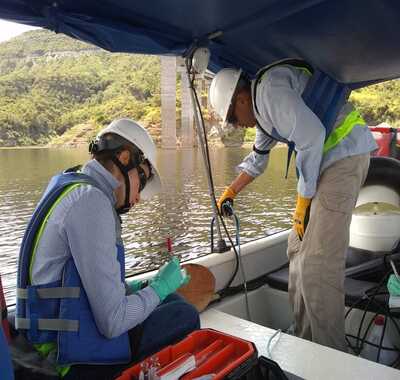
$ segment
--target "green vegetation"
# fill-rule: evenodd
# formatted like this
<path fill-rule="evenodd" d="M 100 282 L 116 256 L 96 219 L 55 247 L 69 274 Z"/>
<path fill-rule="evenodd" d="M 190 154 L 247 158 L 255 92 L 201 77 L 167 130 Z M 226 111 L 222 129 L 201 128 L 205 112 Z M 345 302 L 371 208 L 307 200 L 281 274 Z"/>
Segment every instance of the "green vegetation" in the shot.
<path fill-rule="evenodd" d="M 247 128 L 245 133 L 244 142 L 249 142 L 253 143 L 255 139 L 256 132 L 256 128 Z"/>
<path fill-rule="evenodd" d="M 400 80 L 394 80 L 367 87 L 353 92 L 350 98 L 351 101 L 361 113 L 369 125 L 377 125 L 383 122 L 387 123 L 394 127 L 400 127 Z"/>
<path fill-rule="evenodd" d="M 44 144 L 75 126 L 83 124 L 89 125 L 90 134 L 85 138 L 90 139 L 97 130 L 117 117 L 129 117 L 142 122 L 157 138 L 160 121 L 160 64 L 159 57 L 121 54 L 112 54 L 64 36 L 41 30 L 27 33 L 8 42 L 0 44 L 0 146 Z M 56 139 L 54 143 L 60 143 L 61 139 Z M 83 136 L 78 126 L 79 134 Z"/>
<path fill-rule="evenodd" d="M 62 35 L 43 30 L 36 30 L 0 44 L 0 146 L 30 145 L 51 143 L 62 144 L 66 142 L 81 143 L 93 137 L 98 129 L 118 117 L 129 117 L 141 122 L 158 142 L 160 133 L 160 59 L 154 56 L 132 55 L 111 53 Z M 400 126 L 400 81 L 391 81 L 354 92 L 351 99 L 372 126 L 386 121 L 394 126 Z M 247 129 L 245 141 L 253 141 L 255 129 Z M 206 121 L 211 118 L 206 109 L 205 114 Z M 178 98 L 178 121 L 180 103 Z"/>

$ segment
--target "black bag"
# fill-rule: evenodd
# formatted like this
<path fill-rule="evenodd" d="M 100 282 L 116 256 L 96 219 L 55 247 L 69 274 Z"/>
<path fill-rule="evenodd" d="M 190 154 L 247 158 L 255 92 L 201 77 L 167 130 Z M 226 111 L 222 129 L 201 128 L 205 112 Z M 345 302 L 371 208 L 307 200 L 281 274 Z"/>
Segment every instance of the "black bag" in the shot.
<path fill-rule="evenodd" d="M 225 377 L 226 380 L 294 380 L 299 378 L 295 376 L 288 377 L 285 373 L 276 362 L 263 356 L 258 357 L 260 358 L 255 357 L 248 360 Z"/>

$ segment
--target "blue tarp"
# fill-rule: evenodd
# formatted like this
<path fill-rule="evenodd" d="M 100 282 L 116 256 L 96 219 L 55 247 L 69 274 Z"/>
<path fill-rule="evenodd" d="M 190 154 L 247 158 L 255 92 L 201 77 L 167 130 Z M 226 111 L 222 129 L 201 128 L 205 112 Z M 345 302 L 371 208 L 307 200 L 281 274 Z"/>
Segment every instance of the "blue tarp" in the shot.
<path fill-rule="evenodd" d="M 208 45 L 212 53 L 210 68 L 214 71 L 222 67 L 241 67 L 252 76 L 260 67 L 285 58 L 303 58 L 341 82 L 349 84 L 354 88 L 373 82 L 400 77 L 400 0 L 186 0 L 0 0 L 0 18 L 29 25 L 47 28 L 96 45 L 113 52 L 184 55 L 194 44 Z"/>

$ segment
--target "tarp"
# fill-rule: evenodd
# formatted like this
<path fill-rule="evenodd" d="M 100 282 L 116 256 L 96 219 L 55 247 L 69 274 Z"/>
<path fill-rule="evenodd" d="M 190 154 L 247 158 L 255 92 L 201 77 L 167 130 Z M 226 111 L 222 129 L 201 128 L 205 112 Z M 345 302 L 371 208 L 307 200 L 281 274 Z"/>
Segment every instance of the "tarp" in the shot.
<path fill-rule="evenodd" d="M 210 68 L 214 71 L 223 67 L 240 67 L 250 75 L 254 75 L 259 68 L 278 60 L 290 57 L 305 59 L 340 82 L 351 84 L 354 89 L 372 82 L 400 77 L 400 0 L 176 0 L 0 0 L 0 18 L 20 23 L 47 28 L 96 45 L 113 52 L 124 52 L 154 54 L 184 55 L 195 45 L 209 46 L 212 54 Z"/>

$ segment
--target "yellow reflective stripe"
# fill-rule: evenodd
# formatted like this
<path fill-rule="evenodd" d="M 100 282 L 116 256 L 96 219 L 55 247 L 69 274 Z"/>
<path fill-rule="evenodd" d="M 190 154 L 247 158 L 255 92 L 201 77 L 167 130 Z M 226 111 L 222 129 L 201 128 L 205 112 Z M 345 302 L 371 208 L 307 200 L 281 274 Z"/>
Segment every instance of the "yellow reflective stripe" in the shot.
<path fill-rule="evenodd" d="M 39 353 L 42 357 L 47 357 L 49 353 L 55 350 L 56 348 L 57 347 L 55 342 L 48 342 L 50 343 L 35 344 L 33 345 L 34 347 Z"/>
<path fill-rule="evenodd" d="M 33 345 L 34 347 L 39 353 L 42 358 L 47 358 L 50 353 L 55 351 L 57 348 L 57 346 L 55 342 L 48 342 L 50 343 L 35 344 Z M 57 366 L 56 364 L 55 369 L 60 377 L 64 377 L 69 371 L 71 367 L 72 366 Z"/>
<path fill-rule="evenodd" d="M 297 69 L 301 70 L 305 73 L 310 76 L 312 76 L 312 72 L 307 68 L 305 67 L 295 66 L 288 64 L 281 64 L 283 65 L 278 65 L 271 67 L 271 69 L 276 67 L 289 66 L 294 68 Z M 258 78 L 258 81 L 262 80 L 268 74 L 269 70 L 268 68 L 263 74 L 259 80 Z"/>
<path fill-rule="evenodd" d="M 302 71 L 310 76 L 312 76 L 312 72 L 306 67 L 292 65 L 289 63 L 284 63 L 281 65 L 277 65 L 272 67 L 272 68 L 276 67 L 285 66 L 289 66 L 293 68 L 302 70 Z M 265 71 L 268 72 L 268 71 L 269 70 Z"/>
<path fill-rule="evenodd" d="M 291 67 L 294 67 L 303 71 L 310 76 L 312 76 L 312 74 L 309 69 L 305 67 L 293 66 Z"/>
<path fill-rule="evenodd" d="M 325 153 L 340 143 L 352 130 L 356 125 L 360 125 L 365 126 L 366 124 L 364 120 L 360 114 L 357 110 L 354 110 L 348 114 L 344 120 L 341 125 L 331 132 L 324 144 L 323 153 Z"/>
<path fill-rule="evenodd" d="M 71 368 L 71 366 L 56 366 L 56 370 L 60 377 L 64 377 L 69 371 Z"/>
<path fill-rule="evenodd" d="M 76 188 L 82 185 L 81 183 L 77 183 L 69 186 L 64 190 L 63 191 L 51 207 L 44 218 L 37 233 L 35 237 L 33 249 L 29 267 L 29 278 L 30 284 L 32 281 L 32 270 L 37 248 L 38 245 L 45 228 L 48 220 L 52 213 L 54 209 L 66 195 Z"/>

